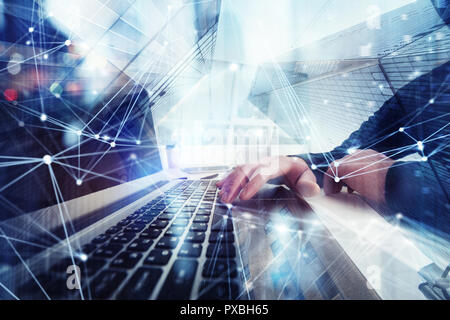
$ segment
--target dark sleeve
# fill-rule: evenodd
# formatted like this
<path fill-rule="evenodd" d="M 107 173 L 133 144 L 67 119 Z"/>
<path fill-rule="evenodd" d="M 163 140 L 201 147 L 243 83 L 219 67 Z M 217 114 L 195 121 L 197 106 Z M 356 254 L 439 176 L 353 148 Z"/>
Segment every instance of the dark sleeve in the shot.
<path fill-rule="evenodd" d="M 411 140 L 406 135 L 399 132 L 400 124 L 407 120 L 402 109 L 399 105 L 395 96 L 385 102 L 382 107 L 364 122 L 357 131 L 353 132 L 341 145 L 329 152 L 323 153 L 315 153 L 296 155 L 306 161 L 310 167 L 317 168 L 313 171 L 320 186 L 323 186 L 323 175 L 330 163 L 347 155 L 353 149 L 372 149 L 378 152 L 385 152 L 386 155 L 394 159 L 398 159 L 417 151 L 412 148 L 400 152 L 395 149 L 411 144 Z"/>
<path fill-rule="evenodd" d="M 395 213 L 401 213 L 407 218 L 405 223 L 409 223 L 412 228 L 416 229 L 419 223 L 421 227 L 432 228 L 433 233 L 441 230 L 446 237 L 450 237 L 450 215 L 448 214 L 450 209 L 447 197 L 444 193 L 443 188 L 439 187 L 440 182 L 438 181 L 429 164 L 422 162 L 406 162 L 398 161 L 389 169 L 386 178 L 386 202 L 389 208 Z M 439 165 L 438 161 L 433 163 Z"/>

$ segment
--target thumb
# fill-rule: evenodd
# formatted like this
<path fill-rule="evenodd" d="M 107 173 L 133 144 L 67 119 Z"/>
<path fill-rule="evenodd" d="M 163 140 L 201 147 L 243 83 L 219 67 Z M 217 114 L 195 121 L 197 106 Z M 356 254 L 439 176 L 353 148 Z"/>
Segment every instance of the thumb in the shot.
<path fill-rule="evenodd" d="M 298 179 L 295 187 L 297 192 L 303 197 L 312 197 L 318 195 L 320 192 L 320 188 L 316 181 L 316 179 L 312 171 L 308 169 L 301 174 L 301 175 Z"/>

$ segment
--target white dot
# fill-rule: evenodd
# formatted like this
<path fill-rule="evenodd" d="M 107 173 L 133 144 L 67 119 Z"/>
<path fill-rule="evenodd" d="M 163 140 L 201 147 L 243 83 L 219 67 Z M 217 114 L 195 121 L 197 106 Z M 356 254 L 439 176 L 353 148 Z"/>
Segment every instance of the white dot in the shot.
<path fill-rule="evenodd" d="M 233 63 L 229 65 L 229 69 L 232 71 L 237 71 L 239 67 L 238 64 L 234 63 Z"/>
<path fill-rule="evenodd" d="M 26 42 L 26 45 L 30 45 L 31 43 L 30 39 L 29 41 L 28 39 Z"/>
<path fill-rule="evenodd" d="M 76 179 L 76 184 L 77 186 L 81 186 L 82 184 L 82 180 L 80 179 Z"/>
<path fill-rule="evenodd" d="M 334 165 L 336 168 L 339 167 L 340 163 L 336 161 L 335 163 L 334 161 Z"/>
<path fill-rule="evenodd" d="M 340 178 L 339 177 L 335 177 L 334 180 L 337 184 L 340 180 Z"/>
<path fill-rule="evenodd" d="M 76 133 L 79 137 L 80 136 L 82 135 L 82 131 L 81 130 L 77 130 Z"/>
<path fill-rule="evenodd" d="M 43 161 L 45 164 L 50 165 L 52 162 L 52 157 L 49 155 L 44 155 L 43 160 Z"/>
<path fill-rule="evenodd" d="M 140 140 L 136 140 L 136 144 L 139 145 L 141 144 L 141 141 Z"/>
<path fill-rule="evenodd" d="M 428 157 L 426 156 L 424 156 L 420 159 L 424 162 L 426 162 L 428 159 Z"/>
<path fill-rule="evenodd" d="M 312 164 L 311 167 L 312 170 L 316 170 L 317 168 L 318 167 L 314 164 Z"/>
<path fill-rule="evenodd" d="M 227 206 L 226 207 L 229 209 L 230 209 L 234 206 L 230 203 L 229 203 L 225 205 Z"/>
<path fill-rule="evenodd" d="M 110 145 L 112 148 L 116 147 L 116 144 L 113 140 L 110 144 Z"/>
<path fill-rule="evenodd" d="M 403 217 L 404 216 L 400 213 L 398 213 L 394 216 L 398 219 L 402 219 Z"/>
<path fill-rule="evenodd" d="M 422 151 L 424 148 L 423 143 L 420 141 L 417 142 L 418 149 Z"/>
<path fill-rule="evenodd" d="M 49 54 L 44 54 L 43 58 L 46 60 L 47 60 L 49 56 L 47 55 Z"/>
<path fill-rule="evenodd" d="M 399 130 L 399 132 L 404 132 L 404 128 L 402 127 L 400 127 Z"/>
<path fill-rule="evenodd" d="M 79 255 L 79 256 L 82 261 L 87 261 L 88 257 L 86 254 L 82 253 Z"/>
<path fill-rule="evenodd" d="M 29 27 L 28 30 L 30 33 L 34 32 L 34 27 Z"/>
<path fill-rule="evenodd" d="M 24 127 L 25 123 L 23 121 L 19 121 L 18 123 L 19 127 Z"/>
<path fill-rule="evenodd" d="M 68 39 L 63 43 L 67 46 L 70 46 L 72 43 L 70 39 Z"/>
<path fill-rule="evenodd" d="M 40 119 L 42 122 L 46 121 L 48 117 L 47 116 L 45 113 L 42 113 L 40 117 Z"/>
<path fill-rule="evenodd" d="M 108 139 L 109 141 L 109 136 L 105 135 L 103 136 L 103 140 L 107 141 Z"/>
<path fill-rule="evenodd" d="M 435 100 L 434 99 L 430 99 L 429 102 L 430 104 L 434 104 Z"/>
<path fill-rule="evenodd" d="M 95 139 L 99 139 L 100 137 L 100 135 L 98 134 L 96 134 L 94 135 Z"/>

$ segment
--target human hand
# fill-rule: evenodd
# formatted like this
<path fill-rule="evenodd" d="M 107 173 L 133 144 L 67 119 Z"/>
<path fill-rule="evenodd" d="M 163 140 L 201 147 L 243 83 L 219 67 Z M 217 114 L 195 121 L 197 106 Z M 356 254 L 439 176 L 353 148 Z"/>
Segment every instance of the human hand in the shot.
<path fill-rule="evenodd" d="M 320 193 L 320 188 L 316 182 L 316 178 L 305 161 L 299 158 L 282 156 L 278 157 L 269 158 L 259 163 L 242 165 L 237 167 L 226 177 L 216 184 L 221 190 L 219 195 L 223 203 L 231 203 L 238 197 L 243 200 L 247 200 L 253 197 L 263 186 L 268 180 L 283 176 L 286 184 L 294 191 L 303 197 L 310 197 Z"/>
<path fill-rule="evenodd" d="M 349 193 L 356 191 L 367 199 L 381 204 L 385 203 L 385 191 L 386 175 L 388 170 L 395 161 L 388 157 L 373 150 L 368 149 L 366 150 L 358 150 L 354 153 L 343 158 L 333 162 L 328 169 L 323 181 L 323 186 L 325 194 L 332 194 L 339 193 L 344 185 L 347 185 Z"/>

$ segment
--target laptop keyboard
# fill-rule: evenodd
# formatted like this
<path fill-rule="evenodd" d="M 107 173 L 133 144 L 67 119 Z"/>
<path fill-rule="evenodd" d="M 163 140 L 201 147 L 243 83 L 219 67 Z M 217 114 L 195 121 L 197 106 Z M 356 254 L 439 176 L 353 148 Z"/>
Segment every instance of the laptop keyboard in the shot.
<path fill-rule="evenodd" d="M 216 201 L 218 192 L 214 181 L 196 181 L 184 180 L 117 223 L 82 247 L 81 251 L 86 259 L 76 258 L 76 263 L 80 268 L 83 298 L 88 299 L 146 299 L 150 298 L 165 299 L 234 299 L 239 297 L 239 286 L 237 281 L 238 269 L 236 262 L 236 252 L 231 211 L 225 206 Z M 65 258 L 50 269 L 54 272 L 61 273 L 64 277 L 50 282 L 47 293 L 57 298 L 81 298 L 80 290 L 67 290 L 67 267 L 73 264 L 71 258 Z M 201 278 L 197 297 L 192 297 L 193 285 L 198 274 Z"/>

